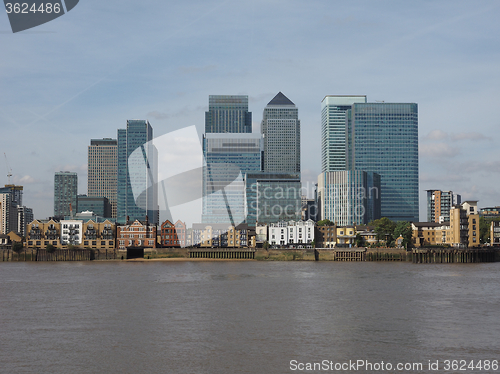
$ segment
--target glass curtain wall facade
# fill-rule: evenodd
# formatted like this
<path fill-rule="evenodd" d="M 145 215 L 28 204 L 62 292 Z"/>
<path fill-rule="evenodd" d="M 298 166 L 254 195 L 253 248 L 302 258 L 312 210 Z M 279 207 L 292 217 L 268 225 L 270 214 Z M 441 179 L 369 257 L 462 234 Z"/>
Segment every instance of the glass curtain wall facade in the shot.
<path fill-rule="evenodd" d="M 322 172 L 341 171 L 346 169 L 346 111 L 349 110 L 354 103 L 366 103 L 367 99 L 365 95 L 326 95 L 321 104 L 321 144 Z"/>
<path fill-rule="evenodd" d="M 153 139 L 153 131 L 150 123 L 146 120 L 127 120 L 127 129 L 118 129 L 118 168 L 117 177 L 118 181 L 117 192 L 117 218 L 119 223 L 125 223 L 126 219 L 145 221 L 147 215 L 149 223 L 158 224 L 159 218 L 157 190 L 157 153 L 155 148 L 150 141 Z M 133 157 L 129 163 L 129 158 L 136 149 L 140 149 L 143 157 L 139 158 Z M 134 197 L 134 191 L 144 191 L 139 195 Z"/>
<path fill-rule="evenodd" d="M 300 121 L 298 118 L 298 110 L 294 103 L 289 100 L 286 96 L 279 92 L 268 104 L 265 108 L 263 114 L 263 119 L 261 125 L 261 131 L 264 137 L 264 157 L 263 170 L 267 172 L 288 173 L 300 173 Z"/>
<path fill-rule="evenodd" d="M 369 173 L 359 170 L 346 170 L 344 171 L 328 172 L 320 174 L 318 178 L 318 193 L 321 219 L 328 219 L 340 226 L 367 224 L 372 220 L 380 218 L 380 201 L 379 197 L 380 185 L 380 178 L 378 174 L 374 173 Z"/>
<path fill-rule="evenodd" d="M 248 111 L 248 96 L 244 95 L 209 95 L 209 110 L 205 114 L 205 133 L 252 133 L 252 113 Z"/>
<path fill-rule="evenodd" d="M 91 144 L 88 148 L 88 180 L 87 197 L 106 197 L 111 205 L 111 215 L 108 217 L 117 218 L 117 181 L 118 159 L 117 154 L 118 148 L 116 139 L 104 138 L 106 139 L 92 139 Z"/>
<path fill-rule="evenodd" d="M 418 186 L 418 106 L 414 103 L 355 103 L 347 113 L 347 168 L 351 170 L 360 170 L 378 173 L 381 179 L 381 188 L 380 192 L 381 204 L 381 216 L 389 218 L 394 221 L 419 221 Z"/>
<path fill-rule="evenodd" d="M 54 179 L 54 216 L 59 217 L 70 216 L 70 203 L 74 214 L 77 214 L 77 201 L 78 179 L 76 172 L 68 172 L 56 172 Z"/>
<path fill-rule="evenodd" d="M 262 138 L 260 134 L 209 134 L 204 134 L 203 143 L 203 148 L 205 164 L 203 175 L 203 196 L 202 223 L 220 223 L 237 225 L 246 221 L 245 186 L 244 182 L 247 173 L 261 171 Z"/>
<path fill-rule="evenodd" d="M 267 224 L 282 221 L 297 220 L 301 220 L 301 185 L 299 173 L 286 173 L 259 172 L 255 173 L 247 173 L 245 183 L 247 210 L 247 222 L 249 226 L 256 226 L 256 224 Z"/>

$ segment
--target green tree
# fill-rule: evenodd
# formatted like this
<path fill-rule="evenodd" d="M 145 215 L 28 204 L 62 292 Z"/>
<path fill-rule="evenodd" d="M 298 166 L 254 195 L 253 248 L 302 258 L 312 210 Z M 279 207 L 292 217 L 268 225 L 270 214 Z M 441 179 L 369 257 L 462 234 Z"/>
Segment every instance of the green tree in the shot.
<path fill-rule="evenodd" d="M 479 220 L 480 240 L 480 244 L 483 244 L 490 243 L 490 233 L 491 221 L 493 220 L 488 220 L 483 217 L 480 217 Z"/>
<path fill-rule="evenodd" d="M 327 219 L 323 219 L 325 220 L 321 220 L 317 222 L 317 226 L 333 226 L 334 224 L 335 223 Z"/>
<path fill-rule="evenodd" d="M 394 238 L 398 239 L 399 235 L 403 237 L 403 241 L 402 245 L 406 248 L 410 248 L 412 243 L 412 236 L 413 232 L 412 227 L 410 222 L 402 221 L 401 221 L 396 224 L 395 230 L 394 228 Z"/>
<path fill-rule="evenodd" d="M 316 248 L 316 244 L 314 240 L 311 242 L 311 244 L 312 248 Z"/>
<path fill-rule="evenodd" d="M 17 253 L 18 255 L 23 249 L 23 244 L 19 242 L 15 242 L 12 247 L 13 251 Z"/>
<path fill-rule="evenodd" d="M 267 241 L 266 240 L 263 244 L 263 249 L 268 250 L 269 246 L 269 242 Z"/>
<path fill-rule="evenodd" d="M 46 251 L 49 253 L 54 253 L 56 249 L 57 248 L 52 245 L 52 244 L 48 244 L 46 247 Z"/>
<path fill-rule="evenodd" d="M 365 245 L 365 241 L 363 237 L 362 237 L 360 233 L 357 233 L 356 236 L 356 246 L 359 247 L 364 247 Z"/>
<path fill-rule="evenodd" d="M 385 240 L 387 248 L 394 246 L 394 230 L 397 224 L 386 217 L 382 217 L 382 218 L 369 222 L 369 226 L 374 226 L 377 234 L 377 241 Z"/>

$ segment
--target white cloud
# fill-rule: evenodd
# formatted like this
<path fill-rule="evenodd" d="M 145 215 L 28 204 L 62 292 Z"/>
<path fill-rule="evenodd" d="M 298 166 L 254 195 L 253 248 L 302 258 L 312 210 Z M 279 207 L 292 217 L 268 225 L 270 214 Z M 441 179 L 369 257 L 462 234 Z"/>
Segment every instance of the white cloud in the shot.
<path fill-rule="evenodd" d="M 448 138 L 448 133 L 445 132 L 441 130 L 433 130 L 422 139 L 425 140 L 432 140 L 430 141 L 439 140 L 444 140 Z"/>
<path fill-rule="evenodd" d="M 476 132 L 460 132 L 462 133 L 452 134 L 451 136 L 451 140 L 454 141 L 468 140 L 471 141 L 481 141 L 486 140 L 491 141 L 492 139 L 487 137 L 480 133 Z"/>
<path fill-rule="evenodd" d="M 441 142 L 439 143 L 425 144 L 421 144 L 419 151 L 420 156 L 430 158 L 452 158 L 460 154 L 460 149 L 457 147 L 453 147 L 445 143 Z"/>

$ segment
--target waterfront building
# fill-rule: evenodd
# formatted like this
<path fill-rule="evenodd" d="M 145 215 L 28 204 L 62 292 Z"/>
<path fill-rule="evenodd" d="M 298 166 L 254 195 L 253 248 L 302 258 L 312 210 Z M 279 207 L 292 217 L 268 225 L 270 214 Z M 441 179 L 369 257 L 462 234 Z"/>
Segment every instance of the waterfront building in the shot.
<path fill-rule="evenodd" d="M 107 197 L 94 197 L 83 195 L 78 195 L 77 199 L 78 201 L 78 208 L 77 213 L 92 211 L 96 216 L 112 218 L 112 207 Z"/>
<path fill-rule="evenodd" d="M 16 233 L 22 231 L 23 228 L 19 224 L 18 207 L 22 206 L 22 202 L 23 186 L 10 185 L 0 188 L 0 234 L 7 234 L 12 231 Z"/>
<path fill-rule="evenodd" d="M 118 159 L 117 155 L 118 151 L 118 143 L 116 139 L 106 138 L 102 139 L 91 139 L 91 143 L 88 149 L 88 178 L 87 197 L 94 198 L 104 197 L 108 199 L 111 206 L 111 213 L 104 215 L 106 217 L 117 218 L 117 185 Z M 86 210 L 79 207 L 79 211 Z"/>
<path fill-rule="evenodd" d="M 203 172 L 203 196 L 202 223 L 235 225 L 246 221 L 245 179 L 248 173 L 261 171 L 262 138 L 260 134 L 245 134 L 241 133 L 223 134 L 208 133 L 203 136 L 203 150 L 206 165 Z"/>
<path fill-rule="evenodd" d="M 490 244 L 495 246 L 499 246 L 500 244 L 500 222 L 498 221 L 492 221 L 490 225 Z"/>
<path fill-rule="evenodd" d="M 418 186 L 418 106 L 414 103 L 354 103 L 346 113 L 347 134 L 346 139 L 346 170 L 361 170 L 379 174 L 381 187 L 380 192 L 381 216 L 386 217 L 394 221 L 419 221 Z"/>
<path fill-rule="evenodd" d="M 340 226 L 367 224 L 371 221 L 381 217 L 380 196 L 381 183 L 379 174 L 360 170 L 346 170 L 342 171 L 325 172 L 319 175 L 318 180 L 318 194 L 319 220 L 327 219 L 335 223 Z"/>
<path fill-rule="evenodd" d="M 248 96 L 244 95 L 209 95 L 209 110 L 205 114 L 205 133 L 252 133 L 252 113 L 248 111 Z"/>
<path fill-rule="evenodd" d="M 354 103 L 366 103 L 367 99 L 366 95 L 328 95 L 322 100 L 321 107 L 321 146 L 322 168 L 322 173 L 329 172 L 346 170 L 346 111 L 350 109 Z"/>
<path fill-rule="evenodd" d="M 179 220 L 175 224 L 167 220 L 161 224 L 160 231 L 160 242 L 162 247 L 186 247 L 186 224 Z"/>
<path fill-rule="evenodd" d="M 82 244 L 83 234 L 83 220 L 78 220 L 71 219 L 69 220 L 62 220 L 59 222 L 60 226 L 60 239 L 61 245 L 70 245 L 79 246 Z"/>
<path fill-rule="evenodd" d="M 255 238 L 256 242 L 256 246 L 261 247 L 263 246 L 266 241 L 268 241 L 268 225 L 266 224 L 257 224 L 255 230 L 256 234 Z"/>
<path fill-rule="evenodd" d="M 329 225 L 315 226 L 315 238 L 316 248 L 334 248 L 337 243 L 337 227 L 334 223 L 334 225 Z"/>
<path fill-rule="evenodd" d="M 193 241 L 192 246 L 195 247 L 228 248 L 236 248 L 254 246 L 255 237 L 252 239 L 255 235 L 254 231 L 245 224 L 240 224 L 236 226 L 223 224 L 198 224 L 194 223 L 192 229 L 192 233 Z"/>
<path fill-rule="evenodd" d="M 267 172 L 286 173 L 300 173 L 301 169 L 300 162 L 300 121 L 298 118 L 298 110 L 294 103 L 288 99 L 285 95 L 279 92 L 268 104 L 264 109 L 261 130 L 264 140 L 264 150 L 263 171 Z"/>
<path fill-rule="evenodd" d="M 453 205 L 461 204 L 461 195 L 453 194 L 453 191 L 430 190 L 426 190 L 427 194 L 427 222 L 437 222 L 441 223 L 446 221 L 450 221 L 450 210 Z"/>
<path fill-rule="evenodd" d="M 352 225 L 347 225 L 345 226 L 337 226 L 337 246 L 344 247 L 350 247 L 354 246 L 356 238 L 356 227 Z"/>
<path fill-rule="evenodd" d="M 19 234 L 23 237 L 26 237 L 26 227 L 28 223 L 33 221 L 34 219 L 33 209 L 25 206 L 18 206 L 17 209 L 17 226 Z"/>
<path fill-rule="evenodd" d="M 61 220 L 60 222 L 52 220 L 33 220 L 27 226 L 26 247 L 31 249 L 40 248 L 46 248 L 49 244 L 59 249 L 66 248 L 70 245 L 78 249 L 82 249 L 89 248 L 99 250 L 113 250 L 115 246 L 116 229 L 115 224 L 108 220 L 101 222 L 96 222 L 92 220 Z"/>
<path fill-rule="evenodd" d="M 271 246 L 299 248 L 311 247 L 315 239 L 315 229 L 314 231 L 315 224 L 313 220 L 303 221 L 292 221 L 287 222 L 283 221 L 272 223 L 269 224 L 269 237 L 268 241 Z"/>
<path fill-rule="evenodd" d="M 412 222 L 412 240 L 413 246 L 418 247 L 424 247 L 430 245 L 439 245 L 446 244 L 447 232 L 449 229 L 450 224 L 449 221 L 445 222 L 437 222 L 431 221 L 429 222 Z"/>
<path fill-rule="evenodd" d="M 452 206 L 450 210 L 450 221 L 440 222 L 425 222 L 421 223 L 417 222 L 412 222 L 413 238 L 413 243 L 416 247 L 436 244 L 460 248 L 474 247 L 480 244 L 479 216 L 477 208 L 477 201 L 465 201 L 463 204 Z"/>
<path fill-rule="evenodd" d="M 247 224 L 254 227 L 258 224 L 266 224 L 275 223 L 281 221 L 298 221 L 301 217 L 301 190 L 300 173 L 259 172 L 255 172 L 246 174 L 245 185 L 247 208 Z"/>
<path fill-rule="evenodd" d="M 62 171 L 60 172 L 56 172 L 54 178 L 54 217 L 60 217 L 69 216 L 73 210 L 76 214 L 77 210 L 78 177 L 76 172 Z"/>
<path fill-rule="evenodd" d="M 118 152 L 117 193 L 117 221 L 124 224 L 128 216 L 132 220 L 145 220 L 147 216 L 151 223 L 157 224 L 159 219 L 157 179 L 158 171 L 157 152 L 152 143 L 153 135 L 153 130 L 148 120 L 128 120 L 126 129 L 119 129 L 117 142 Z"/>
<path fill-rule="evenodd" d="M 130 222 L 127 218 L 126 224 L 117 226 L 116 232 L 117 248 L 120 250 L 124 250 L 128 247 L 141 247 L 156 248 L 157 236 L 157 225 L 150 223 L 148 219 L 144 221 L 134 220 Z"/>

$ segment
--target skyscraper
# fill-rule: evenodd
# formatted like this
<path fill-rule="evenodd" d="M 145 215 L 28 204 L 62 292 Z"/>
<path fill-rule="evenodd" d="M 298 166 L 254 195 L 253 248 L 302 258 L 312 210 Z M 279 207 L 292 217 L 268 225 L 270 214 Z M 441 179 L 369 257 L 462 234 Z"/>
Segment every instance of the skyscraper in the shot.
<path fill-rule="evenodd" d="M 54 216 L 59 217 L 70 216 L 70 205 L 73 213 L 77 213 L 77 201 L 78 179 L 76 172 L 63 171 L 55 173 L 54 182 Z"/>
<path fill-rule="evenodd" d="M 221 134 L 209 133 L 204 135 L 203 140 L 204 157 L 206 164 L 203 175 L 203 200 L 202 223 L 223 223 L 236 225 L 245 221 L 246 217 L 245 185 L 246 173 L 260 171 L 261 167 L 262 138 L 260 134 L 235 133 L 229 134 Z"/>
<path fill-rule="evenodd" d="M 419 221 L 418 187 L 418 108 L 416 103 L 354 103 L 351 109 L 347 111 L 347 170 L 360 170 L 378 173 L 381 179 L 381 216 L 396 221 Z"/>
<path fill-rule="evenodd" d="M 205 133 L 252 133 L 252 114 L 248 110 L 248 96 L 244 95 L 209 95 L 209 109 L 205 114 Z"/>
<path fill-rule="evenodd" d="M 376 173 L 372 173 L 359 170 L 346 170 L 342 171 L 324 172 L 318 178 L 318 194 L 320 214 L 321 219 L 327 219 L 341 226 L 360 224 L 367 224 L 372 220 L 380 218 L 380 176 Z"/>
<path fill-rule="evenodd" d="M 89 198 L 94 197 L 106 197 L 111 205 L 111 217 L 116 219 L 117 213 L 117 180 L 118 160 L 117 153 L 118 147 L 116 139 L 105 138 L 103 139 L 92 139 L 91 144 L 88 148 L 88 184 L 87 195 Z"/>
<path fill-rule="evenodd" d="M 346 111 L 349 110 L 354 103 L 366 103 L 367 99 L 365 95 L 326 95 L 321 104 L 321 144 L 322 172 L 329 172 L 346 170 L 346 153 L 345 149 L 346 143 L 346 139 L 345 135 L 346 129 Z"/>
<path fill-rule="evenodd" d="M 118 129 L 118 145 L 117 200 L 117 218 L 120 223 L 124 223 L 128 216 L 130 220 L 145 220 L 147 216 L 150 223 L 157 224 L 159 219 L 157 188 L 157 153 L 155 148 L 152 143 L 153 135 L 153 131 L 151 126 L 147 120 L 127 120 L 127 129 Z"/>
<path fill-rule="evenodd" d="M 261 125 L 261 131 L 264 137 L 264 157 L 263 170 L 266 172 L 291 173 L 300 173 L 300 121 L 298 118 L 298 110 L 294 103 L 288 99 L 285 95 L 279 92 L 268 104 L 265 108 L 263 114 L 263 119 Z"/>

